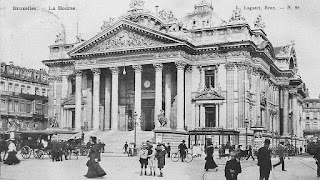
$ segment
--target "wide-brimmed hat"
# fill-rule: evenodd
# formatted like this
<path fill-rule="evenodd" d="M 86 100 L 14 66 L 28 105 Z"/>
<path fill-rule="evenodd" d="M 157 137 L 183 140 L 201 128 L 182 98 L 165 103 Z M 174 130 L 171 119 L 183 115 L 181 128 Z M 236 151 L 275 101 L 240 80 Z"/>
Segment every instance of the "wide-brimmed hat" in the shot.
<path fill-rule="evenodd" d="M 183 144 L 185 141 L 186 140 L 182 140 Z"/>

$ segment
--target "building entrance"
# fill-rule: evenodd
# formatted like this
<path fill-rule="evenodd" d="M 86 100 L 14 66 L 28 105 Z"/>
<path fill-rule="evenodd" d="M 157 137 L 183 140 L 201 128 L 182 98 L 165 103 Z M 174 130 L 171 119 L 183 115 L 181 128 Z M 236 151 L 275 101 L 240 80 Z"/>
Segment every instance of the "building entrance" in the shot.
<path fill-rule="evenodd" d="M 142 99 L 142 103 L 141 122 L 141 129 L 145 131 L 151 131 L 153 130 L 155 125 L 154 122 L 154 99 L 144 99 L 143 101 Z"/>
<path fill-rule="evenodd" d="M 216 127 L 216 114 L 215 107 L 206 107 L 205 110 L 205 127 Z"/>

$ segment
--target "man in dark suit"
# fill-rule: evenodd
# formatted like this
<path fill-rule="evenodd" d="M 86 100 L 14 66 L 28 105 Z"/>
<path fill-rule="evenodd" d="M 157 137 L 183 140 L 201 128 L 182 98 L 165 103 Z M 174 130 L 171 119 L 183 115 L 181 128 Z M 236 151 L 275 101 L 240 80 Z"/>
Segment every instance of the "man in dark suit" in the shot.
<path fill-rule="evenodd" d="M 276 164 L 273 165 L 273 168 L 281 164 L 282 164 L 282 171 L 286 171 L 284 167 L 284 150 L 285 152 L 284 142 L 282 142 L 279 144 L 278 151 L 280 161 Z"/>
<path fill-rule="evenodd" d="M 315 160 L 316 158 L 317 170 L 317 176 L 320 177 L 320 141 L 317 142 L 317 146 L 314 156 Z"/>
<path fill-rule="evenodd" d="M 272 165 L 271 164 L 271 151 L 269 150 L 270 140 L 268 139 L 267 138 L 264 142 L 264 146 L 259 149 L 257 157 L 258 161 L 258 166 L 260 166 L 260 180 L 268 180 L 269 178 L 270 173 Z"/>
<path fill-rule="evenodd" d="M 186 150 L 187 148 L 185 144 L 185 140 L 182 140 L 182 144 L 181 142 L 180 145 L 178 147 L 180 151 L 181 162 L 182 161 L 183 163 L 186 156 Z"/>

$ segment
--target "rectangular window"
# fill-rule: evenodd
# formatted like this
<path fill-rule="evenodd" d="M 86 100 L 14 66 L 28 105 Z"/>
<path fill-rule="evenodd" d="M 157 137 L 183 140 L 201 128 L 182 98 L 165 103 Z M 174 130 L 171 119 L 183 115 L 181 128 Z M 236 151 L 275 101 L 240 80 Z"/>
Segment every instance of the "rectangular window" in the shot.
<path fill-rule="evenodd" d="M 213 70 L 208 70 L 206 71 L 205 72 L 205 84 L 207 88 L 215 88 L 215 71 Z"/>
<path fill-rule="evenodd" d="M 31 113 L 32 108 L 31 103 L 32 102 L 28 101 L 26 103 L 26 111 L 27 113 Z"/>
<path fill-rule="evenodd" d="M 39 88 L 37 86 L 35 89 L 35 95 L 40 95 L 39 92 Z"/>
<path fill-rule="evenodd" d="M 42 96 L 46 96 L 46 89 L 43 88 L 42 91 Z"/>
<path fill-rule="evenodd" d="M 318 123 L 317 122 L 313 122 L 313 129 L 318 129 Z"/>
<path fill-rule="evenodd" d="M 20 101 L 16 100 L 14 102 L 14 112 L 20 112 L 19 106 L 19 102 Z"/>
<path fill-rule="evenodd" d="M 318 113 L 317 112 L 313 112 L 313 117 L 314 119 L 318 119 Z"/>
<path fill-rule="evenodd" d="M 0 89 L 1 91 L 5 91 L 5 84 L 2 80 L 0 84 Z"/>
<path fill-rule="evenodd" d="M 27 94 L 31 94 L 31 87 L 29 86 L 27 86 Z"/>
<path fill-rule="evenodd" d="M 20 112 L 26 112 L 25 109 L 25 103 L 22 99 L 21 101 L 20 108 Z"/>
<path fill-rule="evenodd" d="M 8 108 L 7 101 L 5 99 L 1 99 L 1 105 L 0 110 L 3 111 L 7 111 L 7 106 Z"/>
<path fill-rule="evenodd" d="M 216 127 L 216 114 L 215 107 L 205 107 L 205 127 Z"/>
<path fill-rule="evenodd" d="M 306 119 L 309 119 L 310 117 L 310 113 L 308 112 L 306 112 Z"/>
<path fill-rule="evenodd" d="M 305 126 L 307 126 L 305 128 L 306 130 L 310 130 L 310 123 L 308 122 L 307 121 Z"/>
<path fill-rule="evenodd" d="M 15 88 L 14 92 L 19 93 L 20 93 L 19 85 L 17 84 L 15 84 Z"/>
<path fill-rule="evenodd" d="M 13 92 L 13 87 L 12 83 L 9 83 L 8 86 L 8 90 L 9 92 Z"/>

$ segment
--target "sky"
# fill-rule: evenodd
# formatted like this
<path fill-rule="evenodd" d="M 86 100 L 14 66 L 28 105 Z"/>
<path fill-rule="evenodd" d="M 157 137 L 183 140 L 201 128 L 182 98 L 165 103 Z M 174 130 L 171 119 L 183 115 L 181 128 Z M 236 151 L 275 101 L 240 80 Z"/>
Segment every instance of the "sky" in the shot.
<path fill-rule="evenodd" d="M 81 34 L 82 38 L 88 40 L 99 32 L 104 20 L 109 20 L 109 18 L 116 18 L 126 13 L 129 9 L 130 0 L 20 0 L 0 0 L 0 61 L 8 62 L 11 61 L 16 65 L 35 69 L 46 68 L 41 61 L 49 59 L 49 46 L 53 44 L 58 34 L 65 30 L 67 42 L 71 43 L 75 42 L 77 31 Z M 253 23 L 257 16 L 261 14 L 266 26 L 264 29 L 270 42 L 272 43 L 274 47 L 286 45 L 293 41 L 295 42 L 295 46 L 299 72 L 308 89 L 311 98 L 318 98 L 320 93 L 320 80 L 316 79 L 320 76 L 320 65 L 318 54 L 320 51 L 320 0 L 208 0 L 206 1 L 213 4 L 214 12 L 223 20 L 228 21 L 237 5 L 241 10 L 248 24 L 253 28 Z M 194 5 L 201 2 L 201 0 L 145 0 L 145 8 L 151 11 L 155 11 L 155 6 L 158 5 L 160 10 L 164 9 L 171 10 L 178 19 L 193 11 Z M 30 7 L 28 6 L 37 8 L 37 10 L 13 10 L 14 7 Z M 74 8 L 76 10 L 58 10 L 58 6 Z M 260 7 L 262 10 L 248 10 L 248 7 Z M 266 6 L 276 8 L 272 9 L 266 8 Z"/>

